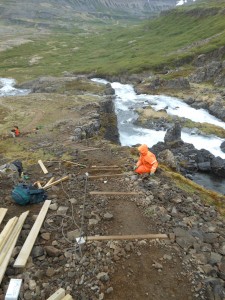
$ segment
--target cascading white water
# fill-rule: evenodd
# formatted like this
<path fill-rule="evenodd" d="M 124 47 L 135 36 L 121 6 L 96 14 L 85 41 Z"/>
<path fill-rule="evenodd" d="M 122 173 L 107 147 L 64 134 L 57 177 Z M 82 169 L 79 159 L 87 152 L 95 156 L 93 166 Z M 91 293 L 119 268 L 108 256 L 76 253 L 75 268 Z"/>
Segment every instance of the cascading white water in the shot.
<path fill-rule="evenodd" d="M 176 115 L 180 117 L 184 117 L 193 121 L 202 123 L 205 122 L 219 126 L 225 129 L 225 123 L 210 114 L 205 109 L 195 109 L 177 98 L 163 95 L 144 95 L 146 94 L 137 95 L 131 85 L 114 82 L 111 85 L 115 91 L 116 98 L 115 99 L 115 108 L 118 120 L 118 126 L 121 145 L 126 146 L 132 146 L 132 145 L 145 143 L 150 147 L 157 143 L 157 142 L 164 141 L 165 131 L 162 130 L 158 131 L 137 126 L 133 124 L 138 116 L 135 109 L 150 105 L 155 110 L 165 109 L 169 115 Z M 196 149 L 205 149 L 211 152 L 215 156 L 219 156 L 225 160 L 225 154 L 221 151 L 220 146 L 223 141 L 221 138 L 214 135 L 209 136 L 197 134 L 193 132 L 192 134 L 186 132 L 182 130 L 181 138 L 185 142 L 193 144 Z M 96 78 L 92 80 L 104 84 L 108 83 L 108 81 Z"/>
<path fill-rule="evenodd" d="M 4 78 L 0 78 L 0 97 L 9 96 L 22 95 L 26 95 L 30 93 L 30 90 L 28 89 L 18 89 L 14 87 L 14 86 L 16 82 L 14 79 Z"/>
<path fill-rule="evenodd" d="M 164 109 L 166 110 L 168 114 L 175 115 L 182 117 L 188 118 L 193 121 L 200 122 L 205 122 L 219 126 L 225 129 L 225 123 L 211 115 L 205 109 L 200 109 L 196 110 L 185 103 L 176 98 L 163 95 L 137 95 L 131 85 L 118 83 L 117 81 L 110 84 L 115 89 L 115 109 L 117 116 L 120 139 L 121 145 L 126 146 L 131 146 L 137 144 L 146 144 L 150 147 L 159 142 L 164 141 L 165 131 L 162 130 L 158 131 L 137 126 L 132 123 L 138 118 L 138 114 L 134 110 L 138 108 L 151 105 L 153 109 L 157 110 Z M 210 136 L 197 134 L 193 132 L 192 134 L 182 131 L 181 137 L 184 142 L 193 144 L 196 149 L 205 149 L 211 152 L 215 156 L 219 156 L 225 160 L 225 154 L 221 151 L 220 146 L 223 141 L 222 139 L 214 135 Z M 193 175 L 193 180 L 197 183 L 208 189 L 214 190 L 225 195 L 225 179 L 221 178 L 215 178 L 207 174 L 202 174 L 198 173 Z M 104 84 L 109 82 L 105 80 L 96 78 L 92 80 Z"/>

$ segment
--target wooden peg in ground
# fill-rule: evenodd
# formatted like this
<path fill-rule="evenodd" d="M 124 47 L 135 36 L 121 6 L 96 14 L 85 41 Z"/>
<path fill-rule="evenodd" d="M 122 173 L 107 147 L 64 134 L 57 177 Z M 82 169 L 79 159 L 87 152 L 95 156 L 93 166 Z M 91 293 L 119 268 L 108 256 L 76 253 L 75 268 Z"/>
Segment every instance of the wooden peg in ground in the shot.
<path fill-rule="evenodd" d="M 48 172 L 47 168 L 45 167 L 42 161 L 43 160 L 38 160 L 38 162 L 40 166 L 41 167 L 44 174 L 47 174 Z"/>

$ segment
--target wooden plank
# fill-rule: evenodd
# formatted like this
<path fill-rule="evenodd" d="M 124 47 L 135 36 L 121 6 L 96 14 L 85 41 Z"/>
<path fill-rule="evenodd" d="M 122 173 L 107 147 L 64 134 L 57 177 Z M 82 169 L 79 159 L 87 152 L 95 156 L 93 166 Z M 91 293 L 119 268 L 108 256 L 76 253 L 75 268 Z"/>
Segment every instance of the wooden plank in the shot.
<path fill-rule="evenodd" d="M 120 167 L 116 165 L 102 166 L 98 165 L 100 166 L 98 166 L 94 165 L 90 167 L 94 169 L 101 168 L 120 168 Z"/>
<path fill-rule="evenodd" d="M 27 261 L 32 249 L 36 239 L 41 227 L 47 213 L 51 200 L 46 200 L 43 205 L 41 210 L 27 238 L 14 264 L 14 267 L 18 268 L 23 267 L 25 267 Z"/>
<path fill-rule="evenodd" d="M 140 235 L 121 235 L 103 236 L 89 236 L 85 239 L 87 239 L 87 241 L 105 240 L 127 240 L 144 239 L 168 239 L 168 236 L 165 234 L 142 234 Z"/>
<path fill-rule="evenodd" d="M 6 254 L 3 261 L 0 264 L 0 285 L 6 270 L 6 269 L 8 265 L 13 251 L 17 241 L 22 228 L 27 216 L 29 213 L 29 211 L 27 211 L 20 215 L 20 216 L 17 223 L 14 228 L 12 233 L 5 246 L 5 247 L 2 249 L 6 251 Z M 5 248 L 6 246 L 6 250 Z M 1 253 L 2 255 L 2 252 Z"/>
<path fill-rule="evenodd" d="M 67 160 L 63 160 L 63 162 L 68 162 L 66 163 L 72 164 L 78 166 L 86 167 L 86 165 L 78 163 L 72 162 Z"/>
<path fill-rule="evenodd" d="M 108 178 L 117 177 L 121 177 L 127 175 L 125 174 L 105 174 L 103 175 L 89 175 L 88 178 L 93 179 L 103 178 L 107 177 Z"/>
<path fill-rule="evenodd" d="M 7 254 L 9 249 L 17 234 L 22 229 L 23 223 L 25 221 L 26 217 L 23 220 L 23 217 L 18 219 L 18 220 L 11 233 L 11 234 L 4 245 L 1 251 L 0 256 L 0 265 L 1 265 Z M 29 212 L 30 211 L 26 212 L 26 216 L 27 216 Z M 25 216 L 25 214 L 25 213 L 21 215 Z M 22 218 L 22 222 L 21 219 L 21 218 Z"/>
<path fill-rule="evenodd" d="M 8 209 L 4 208 L 0 208 L 0 225 L 5 216 Z"/>
<path fill-rule="evenodd" d="M 4 246 L 4 245 L 8 239 L 10 235 L 18 220 L 18 217 L 14 217 L 10 219 L 5 226 L 0 235 L 0 252 L 1 250 Z"/>
<path fill-rule="evenodd" d="M 79 150 L 80 152 L 88 152 L 88 151 L 94 151 L 94 150 L 104 150 L 100 148 L 89 148 L 89 149 L 83 149 L 83 150 Z M 105 150 L 105 149 L 104 149 Z"/>
<path fill-rule="evenodd" d="M 60 300 L 73 300 L 72 296 L 68 294 L 63 298 Z"/>
<path fill-rule="evenodd" d="M 53 182 L 54 178 L 53 176 L 43 187 L 43 188 L 48 186 L 49 184 Z"/>
<path fill-rule="evenodd" d="M 43 189 L 46 189 L 61 182 L 67 180 L 69 177 L 70 176 L 66 176 L 62 178 L 49 184 L 48 186 L 43 187 Z"/>
<path fill-rule="evenodd" d="M 109 192 L 103 191 L 92 191 L 88 193 L 91 195 L 139 195 L 143 194 L 139 192 L 140 193 L 134 192 L 117 192 L 113 191 Z"/>
<path fill-rule="evenodd" d="M 86 167 L 86 165 L 74 162 L 66 160 L 59 161 L 55 161 L 51 160 L 47 162 L 53 163 L 57 163 L 66 162 L 70 164 L 72 164 L 78 166 Z"/>
<path fill-rule="evenodd" d="M 48 172 L 47 168 L 45 167 L 42 161 L 43 160 L 38 160 L 38 162 L 44 174 L 47 174 Z"/>
<path fill-rule="evenodd" d="M 119 171 L 122 169 L 118 168 L 92 168 L 91 167 L 90 172 L 95 172 L 106 171 L 110 172 L 111 171 Z"/>
<path fill-rule="evenodd" d="M 62 288 L 59 289 L 52 295 L 48 298 L 46 299 L 49 300 L 62 300 L 62 299 L 65 295 L 65 290 Z"/>

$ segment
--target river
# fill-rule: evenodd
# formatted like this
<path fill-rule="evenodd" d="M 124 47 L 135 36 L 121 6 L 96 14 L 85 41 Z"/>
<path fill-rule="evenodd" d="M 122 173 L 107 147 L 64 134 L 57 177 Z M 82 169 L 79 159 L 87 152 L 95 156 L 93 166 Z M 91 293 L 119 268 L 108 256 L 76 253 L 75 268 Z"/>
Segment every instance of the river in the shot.
<path fill-rule="evenodd" d="M 122 84 L 118 82 L 114 82 L 110 84 L 115 91 L 115 110 L 117 115 L 120 140 L 121 146 L 131 146 L 137 144 L 146 144 L 150 147 L 161 141 L 164 141 L 165 131 L 161 130 L 158 131 L 144 128 L 134 125 L 135 120 L 139 117 L 135 110 L 144 106 L 150 106 L 157 111 L 158 110 L 166 108 L 168 114 L 186 118 L 196 122 L 205 122 L 219 126 L 225 129 L 225 122 L 224 122 L 213 116 L 205 109 L 195 109 L 177 98 L 163 95 L 147 95 L 143 94 L 137 95 L 132 85 L 128 84 Z M 184 142 L 193 144 L 196 149 L 205 149 L 211 152 L 215 156 L 219 156 L 225 160 L 225 153 L 221 151 L 220 146 L 224 140 L 214 135 L 210 135 L 210 136 L 198 134 L 194 131 L 189 133 L 182 130 L 181 137 Z M 209 189 L 214 190 L 225 195 L 225 179 L 219 179 L 204 173 L 198 173 L 193 176 L 193 180 L 197 183 Z M 103 79 L 93 78 L 92 80 L 99 83 L 105 84 L 110 83 Z"/>

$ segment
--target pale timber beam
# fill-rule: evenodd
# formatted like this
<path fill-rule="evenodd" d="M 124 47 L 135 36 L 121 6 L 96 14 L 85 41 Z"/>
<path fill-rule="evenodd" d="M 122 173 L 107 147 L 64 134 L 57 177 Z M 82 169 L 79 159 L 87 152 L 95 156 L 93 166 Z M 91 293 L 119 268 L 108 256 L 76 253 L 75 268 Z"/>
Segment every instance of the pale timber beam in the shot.
<path fill-rule="evenodd" d="M 41 227 L 47 213 L 51 200 L 46 200 L 43 205 L 41 210 L 28 236 L 14 264 L 14 267 L 18 268 L 25 267 L 27 261 L 32 249 L 36 239 Z"/>

